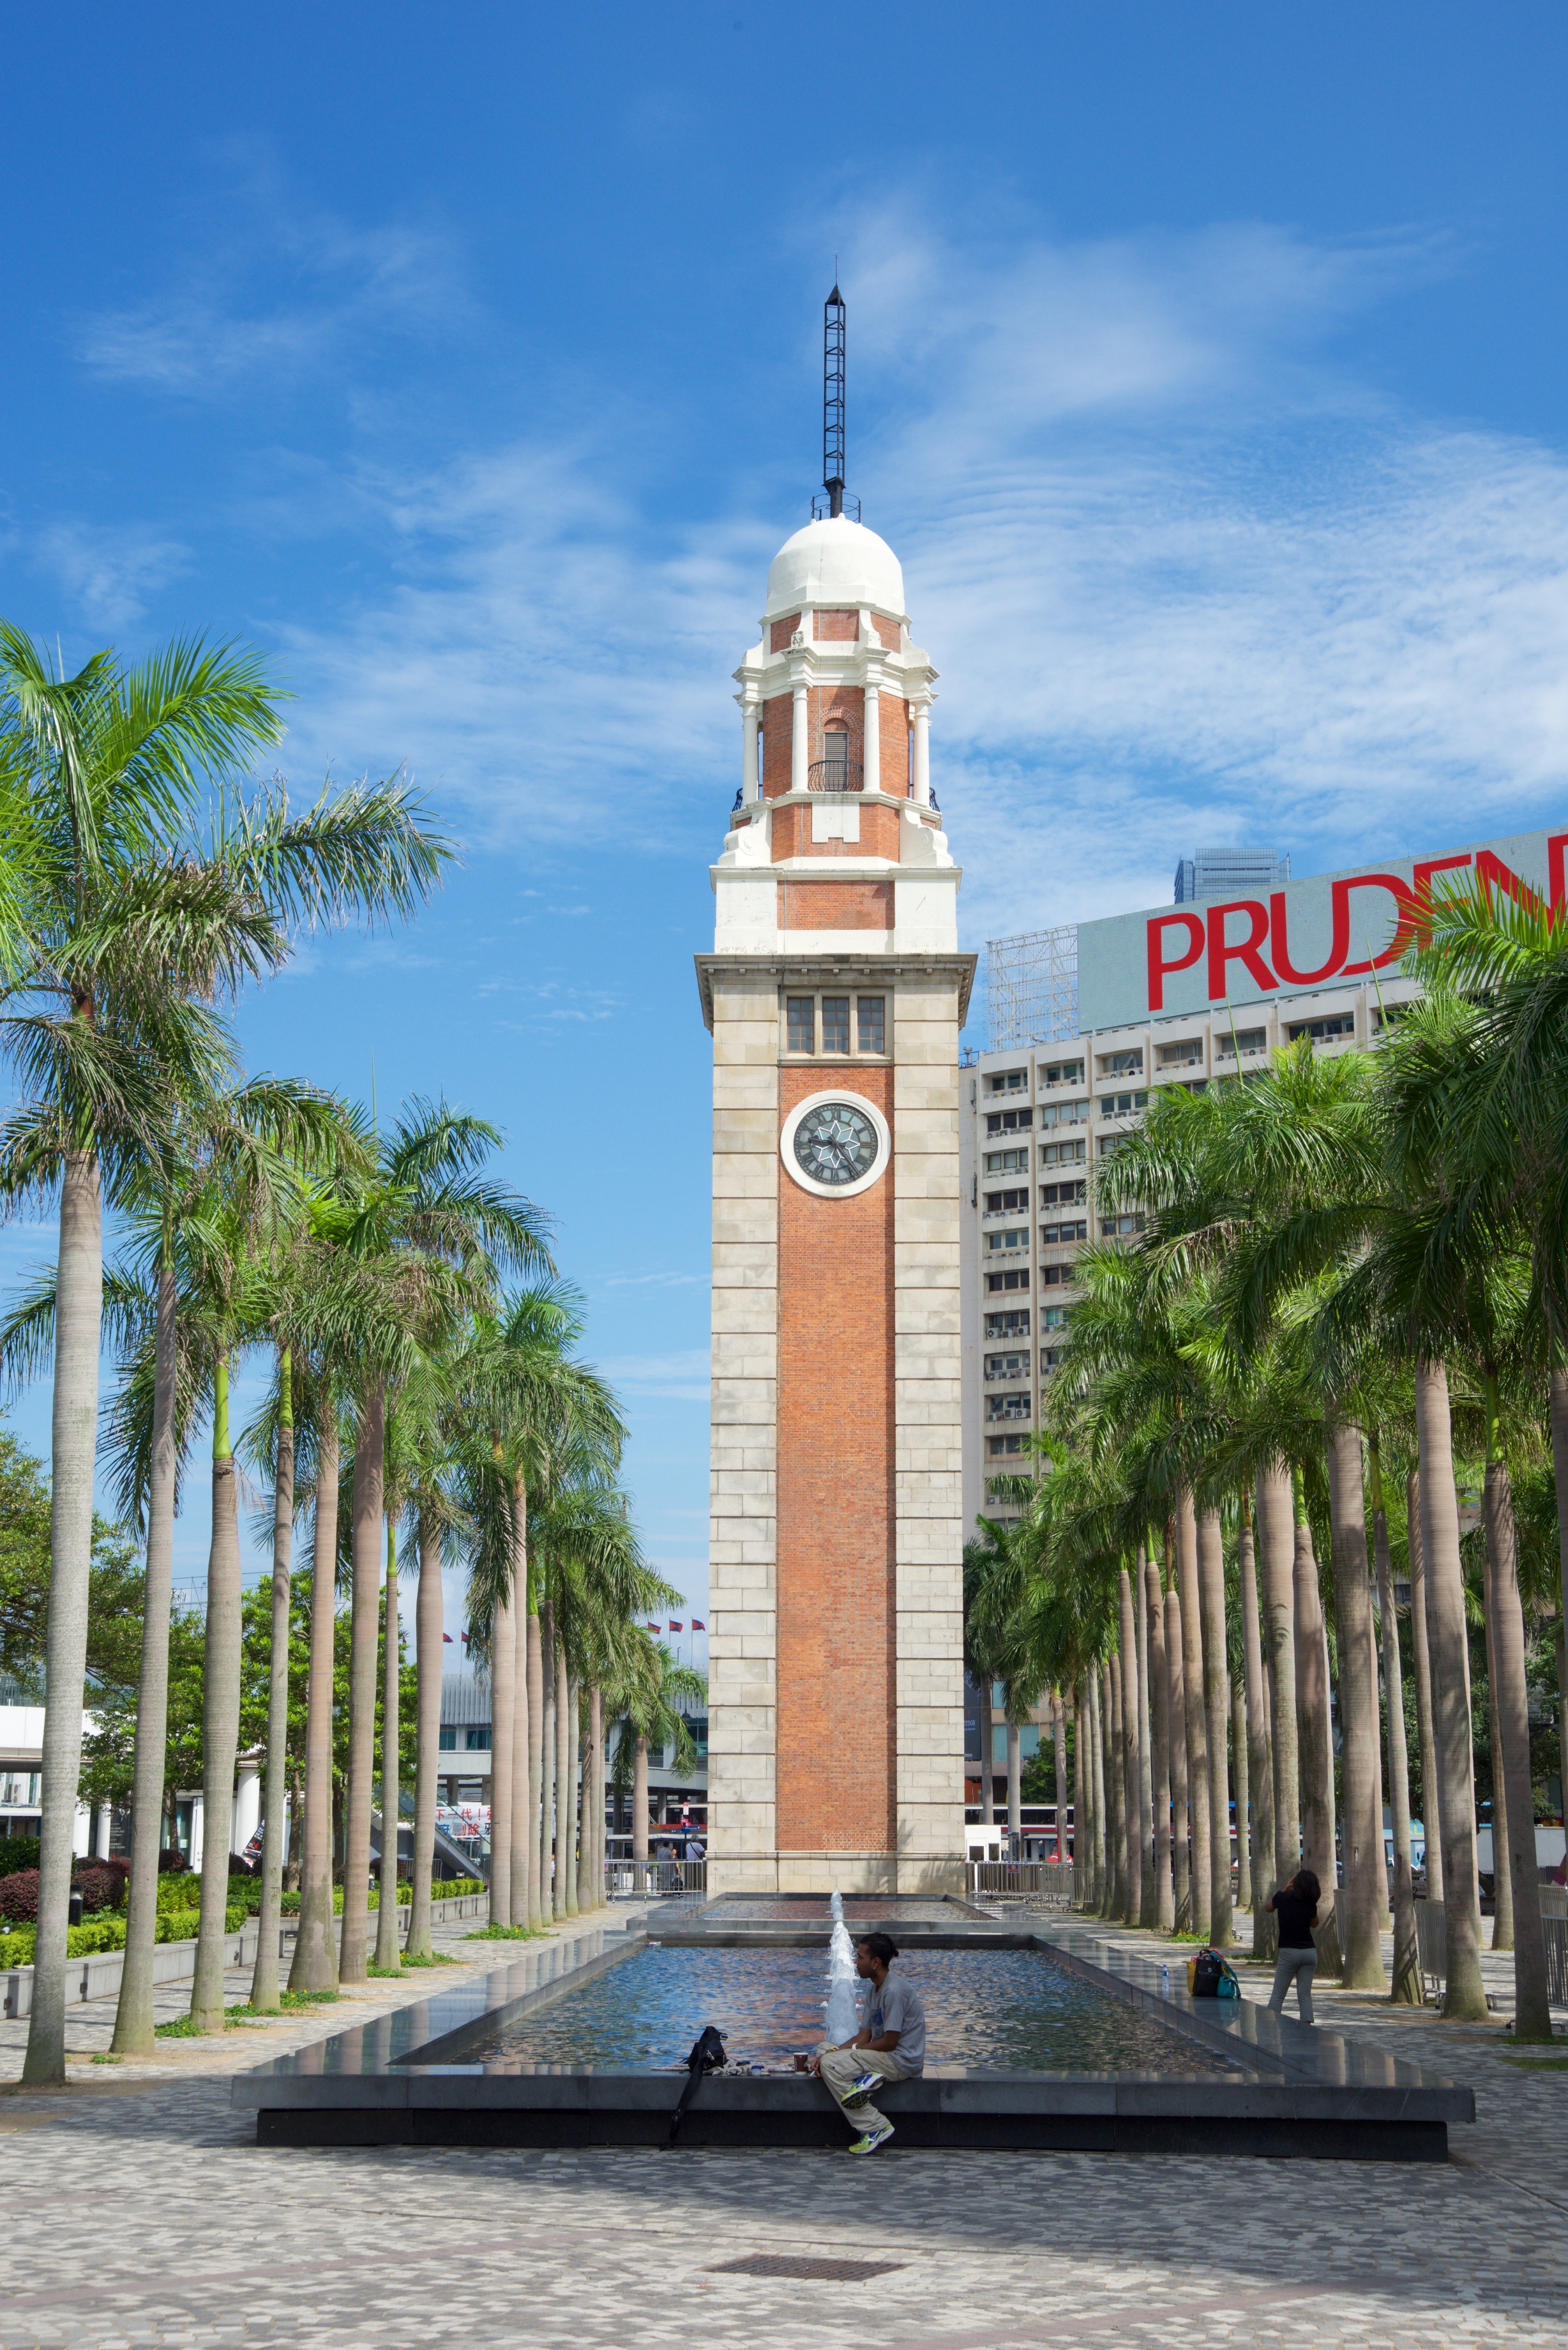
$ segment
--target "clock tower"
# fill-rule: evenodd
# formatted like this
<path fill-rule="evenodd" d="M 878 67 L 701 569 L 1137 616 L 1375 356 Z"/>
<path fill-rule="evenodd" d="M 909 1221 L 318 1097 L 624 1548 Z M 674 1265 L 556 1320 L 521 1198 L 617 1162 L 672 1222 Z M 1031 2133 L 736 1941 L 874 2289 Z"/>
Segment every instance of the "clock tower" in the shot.
<path fill-rule="evenodd" d="M 827 389 L 824 497 L 772 562 L 760 635 L 735 672 L 742 725 L 742 783 L 713 879 L 715 949 L 697 958 L 702 1010 L 713 1041 L 712 1382 L 709 1749 L 709 1883 L 718 1892 L 949 1891 L 962 1885 L 963 1777 L 958 1042 L 975 962 L 957 950 L 958 881 L 929 780 L 929 717 L 937 671 L 910 635 L 900 564 L 884 541 L 845 509 L 843 457 L 844 309 L 836 286 L 826 307 Z"/>

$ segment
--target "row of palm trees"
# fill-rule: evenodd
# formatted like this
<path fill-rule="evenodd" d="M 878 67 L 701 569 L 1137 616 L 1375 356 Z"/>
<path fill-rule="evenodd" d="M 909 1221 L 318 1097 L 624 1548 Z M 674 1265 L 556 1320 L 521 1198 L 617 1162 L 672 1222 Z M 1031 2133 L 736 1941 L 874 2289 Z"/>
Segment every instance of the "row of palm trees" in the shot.
<path fill-rule="evenodd" d="M 1484 1461 L 1482 1599 L 1491 1713 L 1498 1942 L 1515 1950 L 1517 2031 L 1550 2034 L 1536 1860 L 1516 1475 L 1555 1473 L 1554 1591 L 1530 1594 L 1538 1613 L 1568 1607 L 1568 941 L 1561 911 L 1481 880 L 1425 898 L 1407 966 L 1426 988 L 1419 1002 L 1385 1014 L 1378 1051 L 1316 1058 L 1304 1039 L 1253 1077 L 1158 1092 L 1143 1124 L 1095 1168 L 1095 1205 L 1133 1237 L 1088 1246 L 1075 1270 L 1079 1286 L 1015 1526 L 988 1525 L 968 1561 L 971 1669 L 1005 1682 L 1014 1720 L 1051 1688 L 1075 1707 L 1077 1850 L 1092 1906 L 1144 1925 L 1228 1942 L 1233 1924 L 1229 1824 L 1235 1804 L 1240 1902 L 1253 1908 L 1255 1948 L 1269 1948 L 1268 1896 L 1304 1861 L 1324 1886 L 1319 1960 L 1355 1988 L 1386 1986 L 1378 1929 L 1389 1920 L 1383 1807 L 1393 1816 L 1393 1999 L 1419 2001 L 1404 1690 L 1388 1507 L 1391 1481 L 1402 1479 L 1428 1898 L 1443 1902 L 1447 2013 L 1483 2017 L 1467 1589 L 1454 1456 Z"/>
<path fill-rule="evenodd" d="M 273 1626 L 261 1935 L 253 2003 L 277 2006 L 292 1544 L 296 1513 L 312 1524 L 310 1647 L 296 1989 L 323 1989 L 367 1971 L 379 1625 L 387 1627 L 379 1964 L 396 1965 L 398 1553 L 417 1552 L 420 1737 L 410 1954 L 428 1957 L 440 1697 L 441 1565 L 468 1561 L 472 1625 L 491 1677 L 495 1721 L 493 1920 L 519 1928 L 571 1908 L 599 1883 L 604 1703 L 657 1712 L 665 1666 L 630 1616 L 677 1597 L 641 1559 L 618 1480 L 624 1430 L 608 1388 L 576 1356 L 582 1315 L 550 1259 L 545 1218 L 490 1170 L 498 1131 L 439 1102 L 412 1101 L 384 1135 L 365 1113 L 299 1082 L 243 1076 L 225 1009 L 246 982 L 280 969 L 305 930 L 409 919 L 452 855 L 404 780 L 326 791 L 301 813 L 282 785 L 235 786 L 282 734 L 282 696 L 253 654 L 184 643 L 129 670 L 106 652 L 66 678 L 26 636 L 0 623 L 0 1031 L 18 1087 L 0 1136 L 0 1187 L 12 1209 L 56 1209 L 58 1259 L 0 1329 L 0 1355 L 14 1379 L 53 1367 L 51 1557 L 38 1928 L 26 2079 L 62 2081 L 67 1925 L 79 1762 L 95 1458 L 106 1439 L 123 1510 L 146 1539 L 146 1569 L 126 1952 L 115 2049 L 149 2049 L 165 1749 L 173 1522 L 197 1430 L 209 1427 L 212 1524 L 204 1639 L 202 1901 L 191 2015 L 200 2028 L 221 2022 L 230 1817 L 241 1700 L 241 1485 L 246 1456 L 270 1485 Z M 350 1589 L 349 1725 L 341 1941 L 333 1924 L 332 1706 L 337 1591 Z M 271 1364 L 269 1405 L 249 1431 L 230 1425 L 235 1368 L 258 1353 Z M 118 1391 L 100 1412 L 99 1358 L 107 1341 L 119 1358 Z M 122 1246 L 105 1268 L 104 1208 L 117 1216 Z M 585 1752 L 580 1835 L 573 1827 L 579 1748 Z"/>

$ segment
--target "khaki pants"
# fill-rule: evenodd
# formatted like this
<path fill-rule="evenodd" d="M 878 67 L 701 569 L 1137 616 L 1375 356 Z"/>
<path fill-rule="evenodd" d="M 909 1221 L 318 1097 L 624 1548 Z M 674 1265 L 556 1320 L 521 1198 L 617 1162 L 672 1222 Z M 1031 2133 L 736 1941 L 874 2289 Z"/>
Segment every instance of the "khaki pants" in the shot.
<path fill-rule="evenodd" d="M 883 2081 L 895 2081 L 909 2077 L 898 2068 L 895 2054 L 861 2047 L 838 2048 L 825 2043 L 817 2050 L 820 2077 L 845 2112 L 846 2117 L 857 2129 L 877 2130 L 892 2127 L 886 2116 L 867 2101 L 846 2104 L 846 2099 L 855 2095 L 854 2084 L 859 2075 L 869 2073 Z"/>

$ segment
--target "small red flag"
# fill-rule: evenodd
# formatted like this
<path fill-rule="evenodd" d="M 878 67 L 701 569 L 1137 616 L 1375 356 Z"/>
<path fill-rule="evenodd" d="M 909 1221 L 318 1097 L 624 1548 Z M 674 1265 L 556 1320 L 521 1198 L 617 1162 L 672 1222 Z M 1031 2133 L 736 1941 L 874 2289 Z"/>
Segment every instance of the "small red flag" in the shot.
<path fill-rule="evenodd" d="M 701 1619 L 691 1618 L 691 1627 L 692 1630 L 706 1629 L 705 1622 Z"/>
<path fill-rule="evenodd" d="M 669 1630 L 678 1633 L 684 1629 L 682 1624 L 671 1618 L 669 1623 Z"/>

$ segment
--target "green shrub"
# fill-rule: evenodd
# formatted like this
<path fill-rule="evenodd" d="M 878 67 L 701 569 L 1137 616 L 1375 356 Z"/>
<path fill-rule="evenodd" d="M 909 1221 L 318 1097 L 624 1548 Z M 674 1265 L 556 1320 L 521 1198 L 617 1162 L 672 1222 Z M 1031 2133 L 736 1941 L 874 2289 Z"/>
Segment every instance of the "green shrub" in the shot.
<path fill-rule="evenodd" d="M 0 1878 L 25 1869 L 35 1869 L 40 1865 L 40 1838 L 34 1836 L 0 1836 Z"/>
<path fill-rule="evenodd" d="M 73 1959 L 124 1949 L 127 1921 L 123 1913 L 107 1913 L 67 1929 L 67 1956 Z M 154 1939 L 161 1943 L 195 1939 L 200 1929 L 200 1911 L 194 1908 L 177 1910 L 161 1909 L 158 1917 Z M 0 1935 L 0 1969 L 34 1964 L 36 1927 L 29 1924 Z M 249 1915 L 242 1905 L 230 1904 L 225 1910 L 225 1932 L 239 1932 Z"/>

